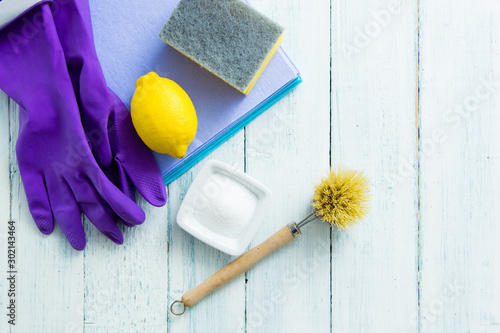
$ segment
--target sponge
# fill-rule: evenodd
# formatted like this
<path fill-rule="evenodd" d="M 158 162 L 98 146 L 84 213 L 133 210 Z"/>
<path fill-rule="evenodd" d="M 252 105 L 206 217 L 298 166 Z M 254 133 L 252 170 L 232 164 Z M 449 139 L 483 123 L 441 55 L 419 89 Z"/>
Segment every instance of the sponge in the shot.
<path fill-rule="evenodd" d="M 260 13 L 243 1 L 239 0 L 181 0 L 160 32 L 159 37 L 168 44 L 177 50 L 243 93 L 248 94 L 277 50 L 284 37 L 284 28 Z"/>

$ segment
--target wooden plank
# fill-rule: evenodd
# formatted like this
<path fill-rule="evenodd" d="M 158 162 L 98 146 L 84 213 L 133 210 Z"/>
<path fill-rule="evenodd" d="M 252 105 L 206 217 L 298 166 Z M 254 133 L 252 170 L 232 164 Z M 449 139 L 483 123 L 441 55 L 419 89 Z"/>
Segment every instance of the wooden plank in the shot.
<path fill-rule="evenodd" d="M 417 313 L 416 245 L 417 235 L 417 185 L 416 158 L 417 142 L 415 110 L 416 94 L 417 1 L 361 1 L 345 1 L 333 0 L 332 5 L 332 165 L 342 165 L 357 169 L 365 170 L 371 180 L 373 195 L 370 215 L 360 224 L 345 232 L 332 231 L 332 332 L 416 332 L 416 325 L 412 322 Z"/>
<path fill-rule="evenodd" d="M 40 233 L 33 221 L 29 212 L 17 164 L 15 149 L 19 124 L 18 119 L 19 107 L 11 101 L 9 111 L 11 144 L 9 153 L 10 157 L 10 169 L 12 189 L 11 206 L 12 220 L 16 221 L 17 236 L 16 241 L 17 245 L 18 279 L 17 283 L 18 323 L 15 327 L 11 327 L 11 332 L 82 332 L 83 311 L 83 253 L 73 250 L 67 242 L 59 228 L 56 228 L 52 235 L 46 236 Z"/>
<path fill-rule="evenodd" d="M 330 3 L 323 1 L 306 2 L 299 0 L 275 2 L 260 0 L 251 2 L 258 9 L 286 27 L 286 36 L 283 46 L 302 74 L 304 82 L 277 104 L 248 126 L 246 138 L 246 165 L 248 173 L 269 187 L 273 193 L 273 205 L 251 245 L 255 246 L 292 221 L 298 221 L 308 215 L 312 209 L 310 205 L 313 186 L 329 168 L 330 134 L 330 69 Z M 316 222 L 304 228 L 302 236 L 268 257 L 248 271 L 246 332 L 252 332 L 325 332 L 330 330 L 330 243 L 329 226 Z"/>
<path fill-rule="evenodd" d="M 58 229 L 50 236 L 43 236 L 37 230 L 28 211 L 13 149 L 17 134 L 17 109 L 13 103 L 9 114 L 7 97 L 0 93 L 0 115 L 5 120 L 0 125 L 0 217 L 5 225 L 0 230 L 0 246 L 5 249 L 7 219 L 14 218 L 17 224 L 18 271 L 17 324 L 11 332 L 79 332 L 126 331 L 273 332 L 321 331 L 346 332 L 391 331 L 402 332 L 498 332 L 500 312 L 500 265 L 498 261 L 500 225 L 496 222 L 500 172 L 494 163 L 498 156 L 499 50 L 498 43 L 500 6 L 490 0 L 477 4 L 464 1 L 331 1 L 331 5 L 317 2 L 253 0 L 255 6 L 288 28 L 284 46 L 303 73 L 304 83 L 241 132 L 171 185 L 168 208 L 155 209 L 141 202 L 149 218 L 145 225 L 125 231 L 126 245 L 116 247 L 85 221 L 89 242 L 85 254 L 73 252 Z M 273 189 L 274 205 L 252 245 L 257 245 L 285 224 L 306 215 L 313 185 L 331 165 L 343 165 L 366 170 L 373 183 L 374 196 L 370 216 L 361 224 L 346 232 L 329 234 L 325 225 L 318 223 L 305 227 L 303 236 L 262 262 L 247 274 L 224 287 L 178 318 L 166 313 L 171 302 L 230 261 L 230 257 L 194 239 L 175 224 L 176 212 L 194 176 L 209 157 L 237 165 Z M 5 311 L 6 279 L 0 280 L 0 305 Z M 382 13 L 398 2 L 401 9 L 388 17 Z M 10 330 L 5 319 L 0 322 L 0 332 Z M 417 82 L 420 82 L 420 100 L 416 100 Z M 418 44 L 422 68 L 417 69 Z M 332 66 L 330 78 L 330 21 Z M 0 270 L 7 271 L 4 257 Z M 420 32 L 416 29 L 420 11 Z M 420 206 L 420 225 L 416 218 Z"/>
<path fill-rule="evenodd" d="M 421 180 L 421 301 L 421 332 L 498 332 L 500 328 L 500 260 L 499 224 L 500 170 L 495 162 L 500 156 L 499 138 L 500 118 L 498 110 L 500 106 L 500 56 L 498 46 L 500 38 L 500 7 L 498 2 L 490 1 L 475 3 L 463 0 L 451 1 L 421 1 L 421 31 L 420 108 L 422 140 L 420 150 Z"/>
<path fill-rule="evenodd" d="M 97 230 L 88 219 L 84 219 L 87 241 L 84 260 L 85 282 L 84 332 L 101 332 L 105 331 L 120 332 L 157 332 L 166 331 L 167 324 L 168 290 L 168 228 L 168 211 L 167 206 L 157 208 L 150 205 L 138 194 L 138 203 L 144 210 L 146 214 L 146 220 L 142 225 L 131 228 L 121 225 L 120 228 L 124 236 L 124 244 L 119 246 L 112 242 Z"/>
<path fill-rule="evenodd" d="M 10 274 L 5 273 L 9 270 L 7 261 L 8 249 L 8 238 L 9 226 L 7 223 L 10 219 L 10 165 L 9 161 L 10 141 L 8 107 L 9 98 L 1 91 L 0 92 L 0 126 L 0 226 L 0 247 L 4 257 L 0 261 L 0 269 L 3 277 L 0 281 L 0 306 L 3 319 L 0 322 L 0 332 L 9 332 L 10 326 L 8 323 L 10 310 L 6 309 L 10 305 L 10 283 L 7 279 Z M 14 304 L 17 308 L 19 304 Z M 17 313 L 18 309 L 13 310 Z M 15 297 L 12 298 L 16 301 Z"/>
<path fill-rule="evenodd" d="M 168 258 L 169 266 L 169 289 L 168 298 L 169 304 L 175 300 L 180 299 L 183 293 L 198 285 L 228 263 L 234 258 L 203 243 L 181 229 L 175 221 L 178 210 L 189 187 L 203 165 L 210 159 L 215 159 L 243 170 L 244 162 L 244 131 L 241 131 L 210 154 L 178 179 L 169 185 L 169 191 L 170 195 L 168 204 L 169 214 L 168 220 L 170 249 Z M 169 332 L 238 332 L 244 330 L 245 316 L 245 281 L 244 276 L 240 276 L 225 286 L 208 296 L 195 306 L 188 308 L 183 316 L 177 317 L 168 312 Z"/>

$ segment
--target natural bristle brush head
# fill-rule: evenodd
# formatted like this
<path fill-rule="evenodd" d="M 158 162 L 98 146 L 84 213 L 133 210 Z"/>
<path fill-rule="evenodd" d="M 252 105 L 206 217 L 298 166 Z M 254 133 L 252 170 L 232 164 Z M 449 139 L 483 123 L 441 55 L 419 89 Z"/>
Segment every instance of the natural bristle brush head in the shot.
<path fill-rule="evenodd" d="M 319 184 L 315 186 L 312 205 L 314 208 L 316 216 L 324 221 L 336 226 L 340 229 L 344 229 L 354 224 L 364 217 L 368 212 L 368 204 L 370 197 L 369 181 L 363 172 L 340 167 L 329 171 L 327 176 L 323 178 Z"/>

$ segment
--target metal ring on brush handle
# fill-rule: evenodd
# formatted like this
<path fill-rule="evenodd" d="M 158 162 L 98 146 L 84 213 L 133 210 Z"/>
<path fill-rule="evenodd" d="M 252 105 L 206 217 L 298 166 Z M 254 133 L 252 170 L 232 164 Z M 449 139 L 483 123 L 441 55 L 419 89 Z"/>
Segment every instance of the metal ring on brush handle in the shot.
<path fill-rule="evenodd" d="M 185 313 L 186 307 L 182 301 L 180 300 L 176 300 L 171 304 L 170 309 L 171 313 L 176 316 L 180 316 Z M 182 311 L 178 312 L 174 311 L 174 306 L 177 304 L 182 304 Z"/>
<path fill-rule="evenodd" d="M 291 222 L 293 223 L 288 224 L 288 228 L 290 232 L 294 238 L 298 237 L 301 233 L 301 232 L 298 226 L 295 222 Z"/>

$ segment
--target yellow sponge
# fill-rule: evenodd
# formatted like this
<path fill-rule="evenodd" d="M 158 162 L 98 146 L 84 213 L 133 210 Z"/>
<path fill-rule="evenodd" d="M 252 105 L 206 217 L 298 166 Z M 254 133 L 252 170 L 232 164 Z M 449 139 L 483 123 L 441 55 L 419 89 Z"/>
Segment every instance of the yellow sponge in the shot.
<path fill-rule="evenodd" d="M 284 28 L 260 13 L 243 1 L 239 0 L 181 0 L 160 32 L 159 37 L 168 44 L 243 93 L 248 94 L 276 52 L 284 37 Z"/>

